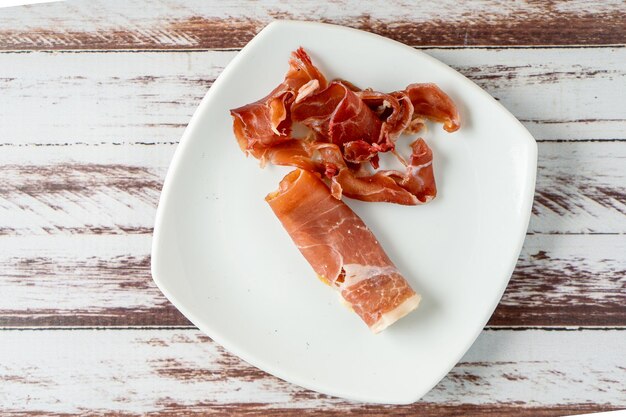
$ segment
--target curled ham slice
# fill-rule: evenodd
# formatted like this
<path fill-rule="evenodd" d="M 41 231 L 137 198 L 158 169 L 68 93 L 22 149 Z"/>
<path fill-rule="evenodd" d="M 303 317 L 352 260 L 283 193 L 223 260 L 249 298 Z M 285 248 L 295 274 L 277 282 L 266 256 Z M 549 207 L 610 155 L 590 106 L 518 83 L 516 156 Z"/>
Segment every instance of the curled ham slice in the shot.
<path fill-rule="evenodd" d="M 292 166 L 317 173 L 331 182 L 332 195 L 339 200 L 344 195 L 351 198 L 372 202 L 389 202 L 405 205 L 414 205 L 426 203 L 433 199 L 436 195 L 437 191 L 432 164 L 432 152 L 423 139 L 418 139 L 411 145 L 412 153 L 404 172 L 393 170 L 383 170 L 372 174 L 365 169 L 354 170 L 347 165 L 338 146 L 333 144 L 316 142 L 311 143 L 298 140 L 288 141 L 272 148 L 265 155 L 266 160 L 275 165 Z"/>
<path fill-rule="evenodd" d="M 328 142 L 341 146 L 357 139 L 367 144 L 377 143 L 383 123 L 377 116 L 359 97 L 356 93 L 340 82 L 332 82 L 327 88 L 317 94 L 311 95 L 292 106 L 291 112 L 293 121 L 300 122 L 315 131 Z M 362 162 L 360 161 L 351 161 L 346 158 L 349 162 Z"/>
<path fill-rule="evenodd" d="M 300 48 L 293 52 L 289 61 L 290 67 L 282 83 L 278 86 L 267 96 L 257 101 L 230 111 L 234 121 L 234 132 L 241 150 L 261 159 L 267 149 L 281 144 L 291 139 L 291 126 L 290 107 L 299 95 L 309 95 L 319 89 L 326 89 L 327 82 L 322 73 L 313 65 L 309 56 L 304 49 Z"/>
<path fill-rule="evenodd" d="M 361 318 L 374 333 L 381 331 L 417 307 L 420 299 L 386 254 L 373 234 L 362 221 L 346 204 L 332 196 L 328 188 L 315 174 L 299 169 L 288 174 L 281 182 L 278 190 L 268 195 L 266 200 L 294 242 L 320 278 L 337 291 L 346 304 Z"/>
<path fill-rule="evenodd" d="M 386 145 L 387 149 L 393 149 L 398 138 L 409 126 L 412 120 L 414 109 L 413 105 L 409 97 L 403 92 L 397 92 L 389 94 L 377 92 L 370 90 L 365 90 L 357 93 L 360 99 L 370 107 L 375 109 L 384 120 L 377 143 Z"/>
<path fill-rule="evenodd" d="M 412 151 L 408 162 L 397 153 L 396 144 L 402 133 L 417 133 L 423 128 L 425 119 L 441 122 L 446 131 L 453 132 L 460 127 L 459 114 L 452 100 L 434 84 L 411 84 L 404 90 L 386 93 L 360 89 L 347 81 L 336 80 L 329 83 L 303 49 L 299 48 L 291 56 L 289 69 L 282 83 L 263 99 L 231 111 L 234 121 L 234 132 L 241 150 L 260 160 L 263 166 L 267 163 L 292 166 L 316 173 L 324 177 L 331 187 L 332 195 L 338 198 L 344 196 L 365 201 L 413 205 L 426 203 L 436 196 L 436 187 L 432 164 L 432 153 L 424 139 L 417 139 L 411 146 Z M 404 166 L 405 170 L 379 170 L 379 156 L 380 152 L 393 152 Z M 292 123 L 300 123 L 310 129 L 311 135 L 304 139 L 292 137 Z"/>
<path fill-rule="evenodd" d="M 410 161 L 404 172 L 393 170 L 379 171 L 371 175 L 355 175 L 349 170 L 340 171 L 336 177 L 332 178 L 333 184 L 340 187 L 343 195 L 364 201 L 377 202 L 392 202 L 405 205 L 414 205 L 427 203 L 435 197 L 437 192 L 432 164 L 432 151 L 421 137 L 411 144 L 412 150 Z"/>
<path fill-rule="evenodd" d="M 415 115 L 423 116 L 434 121 L 443 123 L 445 131 L 454 132 L 460 128 L 460 118 L 457 109 L 453 102 L 437 85 L 430 83 L 422 84 L 410 84 L 402 93 L 407 95 L 413 104 Z"/>

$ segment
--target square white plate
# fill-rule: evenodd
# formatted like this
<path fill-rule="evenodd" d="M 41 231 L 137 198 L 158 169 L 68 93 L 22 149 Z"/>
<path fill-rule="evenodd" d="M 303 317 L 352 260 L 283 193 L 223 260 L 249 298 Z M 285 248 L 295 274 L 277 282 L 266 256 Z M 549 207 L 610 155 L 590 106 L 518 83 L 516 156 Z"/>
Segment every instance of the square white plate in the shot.
<path fill-rule="evenodd" d="M 274 22 L 257 35 L 231 62 L 205 96 L 185 132 L 171 164 L 158 207 L 152 251 L 152 272 L 155 282 L 172 303 L 206 334 L 245 361 L 285 380 L 316 391 L 355 400 L 386 403 L 411 403 L 423 396 L 456 364 L 478 335 L 498 303 L 514 267 L 524 239 L 533 197 L 537 153 L 536 142 L 520 123 L 494 99 L 462 75 L 438 61 L 405 45 L 368 33 L 337 26 L 298 22 Z M 397 266 L 423 298 L 420 308 L 377 336 L 371 333 L 358 317 L 340 304 L 333 290 L 321 284 L 263 199 L 290 169 L 276 166 L 260 169 L 256 160 L 244 157 L 233 135 L 229 109 L 260 99 L 282 81 L 290 52 L 302 45 L 328 78 L 346 78 L 357 85 L 383 91 L 398 90 L 413 82 L 436 82 L 459 106 L 463 127 L 454 134 L 445 133 L 440 124 L 431 124 L 425 136 L 434 153 L 434 163 L 439 196 L 426 206 L 412 206 L 346 201 L 370 227 Z"/>

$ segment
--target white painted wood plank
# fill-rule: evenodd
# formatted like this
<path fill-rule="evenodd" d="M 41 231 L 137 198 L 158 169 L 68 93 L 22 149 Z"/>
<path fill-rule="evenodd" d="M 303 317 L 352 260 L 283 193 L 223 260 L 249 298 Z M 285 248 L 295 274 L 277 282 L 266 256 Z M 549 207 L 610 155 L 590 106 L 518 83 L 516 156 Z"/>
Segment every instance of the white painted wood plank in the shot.
<path fill-rule="evenodd" d="M 88 330 L 74 331 L 54 330 L 1 332 L 0 401 L 4 412 L 36 411 L 43 413 L 127 412 L 142 413 L 184 408 L 187 413 L 232 405 L 234 409 L 247 405 L 267 410 L 286 408 L 343 411 L 362 409 L 365 405 L 316 394 L 264 374 L 225 352 L 216 344 L 194 330 Z M 626 343 L 626 331 L 529 331 L 484 331 L 469 352 L 444 380 L 423 399 L 423 403 L 445 404 L 521 403 L 544 406 L 592 402 L 626 407 L 625 377 L 622 346 Z M 416 412 L 421 407 L 418 402 L 412 407 Z"/>
<path fill-rule="evenodd" d="M 117 145 L 105 144 L 96 146 L 84 145 L 60 146 L 5 146 L 0 148 L 0 234 L 37 235 L 81 233 L 147 233 L 151 230 L 160 191 L 175 145 Z M 537 190 L 529 231 L 535 233 L 626 233 L 626 142 L 607 142 L 597 143 L 583 142 L 553 143 L 539 143 Z"/>
<path fill-rule="evenodd" d="M 624 326 L 626 322 L 626 239 L 621 235 L 527 235 L 516 268 L 504 294 L 495 312 L 490 321 L 490 325 L 533 325 L 539 323 L 547 325 L 613 325 Z"/>
<path fill-rule="evenodd" d="M 622 105 L 626 91 L 626 47 L 613 48 L 583 49 L 534 48 L 530 49 L 499 49 L 482 51 L 475 49 L 439 49 L 424 51 L 458 70 L 494 96 L 526 126 L 536 139 L 626 139 L 626 106 Z"/>
<path fill-rule="evenodd" d="M 155 145 L 151 146 L 133 145 L 101 145 L 97 146 L 75 145 L 55 147 L 4 147 L 0 153 L 0 203 L 0 234 L 41 235 L 87 233 L 124 234 L 131 233 L 151 233 L 162 184 L 176 145 Z"/>
<path fill-rule="evenodd" d="M 39 144 L 141 142 L 175 142 L 179 139 L 195 108 L 215 78 L 237 52 L 233 51 L 201 51 L 197 52 L 107 53 L 0 53 L 0 143 L 24 144 L 35 143 Z M 483 87 L 516 115 L 538 139 L 626 139 L 626 110 L 622 98 L 626 93 L 626 47 L 618 48 L 524 49 L 428 49 L 424 51 L 451 65 Z M 283 74 L 276 74 L 277 83 Z"/>
<path fill-rule="evenodd" d="M 213 3 L 208 8 L 203 0 L 187 0 L 182 8 L 179 2 L 171 0 L 167 1 L 162 0 L 156 4 L 146 1 L 141 1 L 134 3 L 114 2 L 118 13 L 111 20 L 100 22 L 91 22 L 75 17 L 82 13 L 96 15 L 100 12 L 109 10 L 108 1 L 95 1 L 64 5 L 60 8 L 47 7 L 27 8 L 16 11 L 19 16 L 26 18 L 24 29 L 36 29 L 42 25 L 51 25 L 49 11 L 63 15 L 63 28 L 74 32 L 117 28 L 121 26 L 128 26 L 139 28 L 148 22 L 137 22 L 129 26 L 131 16 L 139 13 L 148 20 L 182 19 L 190 16 L 194 11 L 206 18 L 229 19 L 247 19 L 272 20 L 280 13 L 290 13 L 294 19 L 305 20 L 313 15 L 322 15 L 328 19 L 360 16 L 367 13 L 371 18 L 392 21 L 403 20 L 409 12 L 412 19 L 426 21 L 438 20 L 442 21 L 465 22 L 471 13 L 488 12 L 507 18 L 520 9 L 529 14 L 542 12 L 544 8 L 541 4 L 523 1 L 506 7 L 494 0 L 482 0 L 460 5 L 453 0 L 440 1 L 439 7 L 426 7 L 426 5 L 395 1 L 392 8 L 388 1 L 378 0 L 366 4 L 359 2 L 337 2 L 325 1 L 314 3 L 298 0 L 288 3 L 277 0 L 265 0 L 256 7 L 250 7 L 250 1 L 233 1 L 221 4 Z M 599 9 L 584 1 L 573 1 L 555 5 L 554 11 L 562 13 L 589 13 Z M 607 13 L 623 11 L 621 1 L 612 0 L 604 2 L 602 12 Z M 0 29 L 13 29 L 16 25 L 7 18 L 0 20 Z M 340 6 L 349 3 L 349 8 Z M 5 17 L 13 17 L 9 13 Z"/>
<path fill-rule="evenodd" d="M 167 301 L 152 281 L 150 271 L 150 235 L 78 235 L 24 236 L 0 236 L 0 325 L 138 325 L 189 324 Z M 509 285 L 490 323 L 501 326 L 623 325 L 626 315 L 623 303 L 626 296 L 626 243 L 621 235 L 528 235 Z"/>
<path fill-rule="evenodd" d="M 10 316 L 28 313 L 49 315 L 51 310 L 60 315 L 82 314 L 95 316 L 112 314 L 118 309 L 141 310 L 163 307 L 169 304 L 150 278 L 150 235 L 102 235 L 98 236 L 76 235 L 72 236 L 0 237 L 0 283 L 2 298 L 0 309 L 3 313 L 0 322 L 9 320 Z"/>
<path fill-rule="evenodd" d="M 344 0 L 307 2 L 303 0 L 284 1 L 270 0 L 259 3 L 242 0 L 225 2 L 190 0 L 183 3 L 172 0 L 123 2 L 119 1 L 92 0 L 87 2 L 68 2 L 9 10 L 0 14 L 0 47 L 12 49 L 35 48 L 178 48 L 240 47 L 265 25 L 275 19 L 319 20 L 356 27 L 392 37 L 409 44 L 451 45 L 484 44 L 502 45 L 619 43 L 623 39 L 618 25 L 623 22 L 623 4 L 618 0 L 596 3 L 583 0 L 552 3 L 521 1 L 503 3 L 496 0 L 484 0 L 460 3 L 453 0 L 438 1 L 436 6 L 428 2 L 392 1 L 378 0 L 364 3 Z M 15 21 L 22 22 L 17 28 Z"/>
<path fill-rule="evenodd" d="M 130 53 L 96 53 L 92 54 L 48 53 L 0 54 L 0 122 L 3 127 L 0 133 L 0 143 L 107 143 L 127 141 L 160 142 L 177 141 L 199 102 L 213 81 L 233 56 L 233 52 L 187 53 Z"/>
<path fill-rule="evenodd" d="M 540 143 L 535 198 L 529 231 L 539 233 L 589 233 L 626 233 L 626 142 L 602 143 L 572 143 L 567 144 L 559 143 Z"/>

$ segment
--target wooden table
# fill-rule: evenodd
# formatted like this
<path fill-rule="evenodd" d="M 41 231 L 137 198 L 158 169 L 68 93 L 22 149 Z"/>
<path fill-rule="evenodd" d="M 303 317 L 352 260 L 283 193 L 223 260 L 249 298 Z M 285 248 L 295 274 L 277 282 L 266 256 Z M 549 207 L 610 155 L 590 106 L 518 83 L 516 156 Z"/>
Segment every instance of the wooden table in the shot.
<path fill-rule="evenodd" d="M 100 1 L 54 3 L 0 10 L 0 413 L 55 414 L 119 413 L 295 415 L 447 415 L 550 416 L 626 408 L 626 14 L 625 2 L 455 2 L 346 1 L 324 2 L 194 2 Z M 526 242 L 508 289 L 488 325 L 469 352 L 441 383 L 418 403 L 407 406 L 368 405 L 325 396 L 288 384 L 242 362 L 196 330 L 161 294 L 150 278 L 150 241 L 156 205 L 166 169 L 180 137 L 196 106 L 220 71 L 265 24 L 278 17 L 339 23 L 384 35 L 414 46 L 454 67 L 495 96 L 523 122 L 540 143 L 536 197 Z"/>

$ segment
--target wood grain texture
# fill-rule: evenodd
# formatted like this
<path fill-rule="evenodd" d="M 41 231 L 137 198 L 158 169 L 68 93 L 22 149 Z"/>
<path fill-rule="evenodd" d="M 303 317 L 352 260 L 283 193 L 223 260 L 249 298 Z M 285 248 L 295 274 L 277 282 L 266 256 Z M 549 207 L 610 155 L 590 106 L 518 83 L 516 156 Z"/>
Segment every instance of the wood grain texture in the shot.
<path fill-rule="evenodd" d="M 626 343 L 626 147 L 626 18 L 623 1 L 477 2 L 426 2 L 282 1 L 118 1 L 73 1 L 0 10 L 0 52 L 0 69 L 0 359 L 0 415 L 157 414 L 161 415 L 394 416 L 560 416 L 625 408 L 626 398 L 623 347 Z M 318 394 L 274 378 L 231 355 L 196 330 L 162 295 L 150 279 L 150 237 L 156 204 L 165 172 L 182 131 L 206 90 L 241 47 L 269 21 L 282 18 L 312 20 L 342 24 L 378 33 L 418 47 L 464 73 L 511 110 L 541 143 L 536 197 L 528 237 L 510 284 L 488 327 L 459 364 L 418 404 L 391 407 L 356 403 Z M 427 46 L 510 45 L 549 45 L 618 45 L 592 48 L 444 49 Z M 580 326 L 605 326 L 594 330 L 571 330 Z M 526 326 L 546 326 L 545 330 L 528 330 Z M 175 326 L 144 328 L 123 326 Z"/>
<path fill-rule="evenodd" d="M 0 54 L 2 75 L 0 83 L 8 94 L 0 96 L 2 121 L 0 163 L 0 232 L 5 247 L 20 245 L 13 237 L 54 236 L 80 239 L 79 235 L 149 235 L 161 185 L 178 137 L 208 85 L 235 54 L 230 51 L 162 53 L 52 53 Z M 516 112 L 538 126 L 560 126 L 546 138 L 565 138 L 566 142 L 541 142 L 536 199 L 529 231 L 536 234 L 569 233 L 625 233 L 626 151 L 623 140 L 605 141 L 624 137 L 624 107 L 619 105 L 626 83 L 626 48 L 584 49 L 546 50 L 526 50 L 432 50 L 428 52 L 464 71 Z M 148 273 L 148 243 L 141 250 L 121 251 L 110 257 L 101 251 L 98 241 L 84 240 L 75 259 L 58 253 L 39 257 L 13 251 L 5 265 L 19 265 L 22 271 L 4 270 L 7 277 L 17 276 L 29 283 L 27 289 L 10 280 L 17 304 L 4 309 L 7 325 L 75 325 L 188 324 L 151 286 Z M 584 249 L 575 255 L 553 251 L 553 237 L 538 237 L 514 276 L 520 287 L 508 294 L 490 322 L 494 325 L 624 325 L 624 315 L 614 291 L 621 289 L 624 265 L 613 251 L 606 266 L 590 266 L 587 259 L 602 260 L 594 245 L 614 245 L 610 239 L 576 243 Z M 80 306 L 49 303 L 47 290 L 70 293 L 84 286 L 120 288 L 130 293 L 110 292 L 124 302 L 107 304 L 110 300 L 90 295 Z M 577 120 L 599 106 L 611 119 Z M 593 133 L 604 142 L 596 143 L 572 134 L 582 126 L 589 126 L 585 134 Z M 35 124 L 24 117 L 32 106 L 41 115 Z M 587 282 L 602 296 L 584 298 Z M 41 293 L 31 292 L 42 275 L 47 277 Z M 583 293 L 581 306 L 570 303 L 567 297 Z M 547 300 L 540 293 L 547 288 L 556 288 L 553 299 Z M 548 273 L 539 290 L 532 288 L 545 269 Z M 35 309 L 24 312 L 39 296 L 44 302 Z M 541 257 L 548 254 L 541 264 L 530 255 Z M 539 302 L 546 302 L 546 311 L 540 309 Z"/>
<path fill-rule="evenodd" d="M 232 48 L 244 46 L 261 28 L 274 19 L 291 19 L 319 21 L 344 25 L 372 32 L 412 45 L 571 45 L 626 44 L 626 33 L 622 29 L 626 23 L 622 1 L 592 2 L 588 1 L 552 2 L 521 1 L 512 3 L 487 0 L 460 3 L 452 0 L 437 2 L 437 8 L 428 3 L 397 0 L 369 2 L 331 1 L 313 2 L 298 0 L 285 3 L 277 0 L 259 3 L 242 0 L 227 2 L 193 0 L 182 3 L 174 1 L 109 2 L 101 1 L 78 1 L 3 10 L 0 16 L 0 49 L 89 49 Z M 17 26 L 16 21 L 25 23 Z"/>
<path fill-rule="evenodd" d="M 626 239 L 621 235 L 528 235 L 515 270 L 503 297 L 490 320 L 488 325 L 494 326 L 503 325 L 527 326 L 540 325 L 567 326 L 626 326 Z"/>
<path fill-rule="evenodd" d="M 236 54 L 236 51 L 202 51 L 198 52 L 92 53 L 0 53 L 0 144 L 40 144 L 141 142 L 146 143 L 177 142 L 193 112 L 213 81 Z M 489 92 L 515 115 L 538 140 L 626 140 L 626 106 L 622 105 L 626 90 L 626 47 L 613 48 L 522 49 L 424 49 L 427 53 L 452 66 Z M 465 120 L 471 121 L 471 113 L 477 109 L 465 109 L 460 102 Z M 277 84 L 284 74 L 275 74 Z M 31 119 L 34 110 L 37 115 L 36 123 Z M 350 74 L 336 74 L 346 77 Z"/>
<path fill-rule="evenodd" d="M 167 300 L 152 281 L 150 273 L 150 235 L 79 235 L 0 237 L 0 293 L 4 295 L 0 307 L 0 326 L 120 326 L 141 325 L 146 326 L 191 325 Z M 626 243 L 621 235 L 528 235 L 508 288 L 487 326 L 626 326 Z"/>
<path fill-rule="evenodd" d="M 150 235 L 101 236 L 76 235 L 59 237 L 24 237 L 0 238 L 0 250 L 3 254 L 0 263 L 3 300 L 0 304 L 0 326 L 15 325 L 85 325 L 92 324 L 100 326 L 115 325 L 120 326 L 153 324 L 164 325 L 189 325 L 188 321 L 169 303 L 151 279 L 150 268 Z"/>
<path fill-rule="evenodd" d="M 214 416 L 235 417 L 239 416 L 254 417 L 265 417 L 269 415 L 279 417 L 299 416 L 314 417 L 322 416 L 326 417 L 351 416 L 378 417 L 382 416 L 405 417 L 415 415 L 422 417 L 483 417 L 487 416 L 498 417 L 556 417 L 571 416 L 592 413 L 600 413 L 621 410 L 609 404 L 579 404 L 573 405 L 541 407 L 535 406 L 492 404 L 484 404 L 478 405 L 466 404 L 453 406 L 421 402 L 414 406 L 386 407 L 364 405 L 359 407 L 334 409 L 330 407 L 326 408 L 317 408 L 297 409 L 283 407 L 277 408 L 261 404 L 238 403 L 218 406 L 206 403 L 202 403 L 191 406 L 167 403 L 167 407 L 159 411 L 149 413 L 150 416 L 168 417 L 175 416 Z M 14 416 L 65 417 L 84 414 L 80 413 L 49 412 L 43 413 L 27 411 L 23 412 L 10 413 Z M 144 414 L 124 411 L 113 413 L 117 416 L 140 416 Z M 622 417 L 619 415 L 601 415 L 597 417 Z"/>
<path fill-rule="evenodd" d="M 91 234 L 124 234 L 151 233 L 160 191 L 175 145 L 105 144 L 100 145 L 44 146 L 1 146 L 0 156 L 0 236 L 26 235 Z M 540 143 L 536 195 L 528 232 L 538 234 L 567 233 L 626 233 L 626 142 L 578 142 Z"/>
<path fill-rule="evenodd" d="M 626 233 L 626 142 L 596 143 L 575 143 L 539 143 L 538 168 L 535 197 L 529 229 L 529 233 Z"/>
<path fill-rule="evenodd" d="M 626 331 L 487 331 L 482 333 L 457 366 L 420 402 L 405 406 L 383 406 L 351 402 L 312 392 L 272 377 L 231 355 L 196 330 L 25 330 L 3 332 L 0 355 L 3 359 L 0 368 L 0 396 L 3 412 L 76 413 L 141 413 L 156 412 L 203 413 L 250 412 L 254 415 L 272 415 L 289 410 L 308 415 L 348 413 L 371 416 L 383 413 L 396 416 L 425 411 L 426 416 L 469 412 L 480 416 L 477 405 L 490 411 L 495 415 L 513 415 L 514 404 L 523 404 L 527 407 L 540 407 L 542 416 L 577 410 L 579 405 L 592 402 L 598 405 L 588 407 L 594 410 L 626 407 L 626 393 L 623 383 L 626 377 L 620 346 L 626 343 Z"/>

